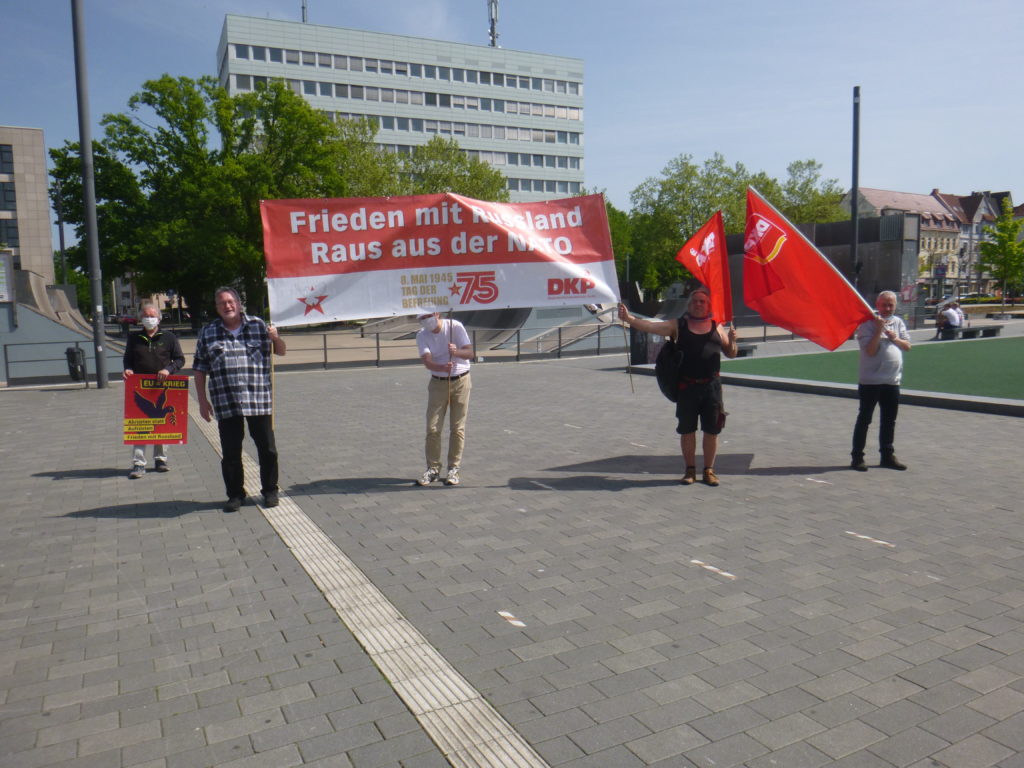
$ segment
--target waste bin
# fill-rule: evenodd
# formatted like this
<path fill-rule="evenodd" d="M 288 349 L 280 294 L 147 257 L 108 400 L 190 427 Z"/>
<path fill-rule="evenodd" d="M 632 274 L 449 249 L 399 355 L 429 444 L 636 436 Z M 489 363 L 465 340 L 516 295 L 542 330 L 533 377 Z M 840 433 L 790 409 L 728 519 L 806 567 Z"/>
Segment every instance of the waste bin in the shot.
<path fill-rule="evenodd" d="M 68 370 L 69 375 L 73 381 L 86 381 L 86 376 L 85 355 L 83 350 L 76 346 L 66 348 L 65 352 L 67 360 Z"/>

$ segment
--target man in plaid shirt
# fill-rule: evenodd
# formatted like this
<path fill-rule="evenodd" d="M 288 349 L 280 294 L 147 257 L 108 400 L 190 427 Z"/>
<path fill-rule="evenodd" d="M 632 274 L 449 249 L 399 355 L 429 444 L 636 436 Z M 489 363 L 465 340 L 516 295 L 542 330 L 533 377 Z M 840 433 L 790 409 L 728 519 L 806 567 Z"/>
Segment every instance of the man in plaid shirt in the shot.
<path fill-rule="evenodd" d="M 198 338 L 193 364 L 201 418 L 211 421 L 211 414 L 217 418 L 222 450 L 222 472 L 228 498 L 223 510 L 230 512 L 238 511 L 245 499 L 242 448 L 246 421 L 258 452 L 264 507 L 275 507 L 278 503 L 278 458 L 272 422 L 272 392 L 270 354 L 284 355 L 287 347 L 275 327 L 266 325 L 262 319 L 244 314 L 238 293 L 231 287 L 220 287 L 215 293 L 215 303 L 219 318 L 203 327 Z"/>

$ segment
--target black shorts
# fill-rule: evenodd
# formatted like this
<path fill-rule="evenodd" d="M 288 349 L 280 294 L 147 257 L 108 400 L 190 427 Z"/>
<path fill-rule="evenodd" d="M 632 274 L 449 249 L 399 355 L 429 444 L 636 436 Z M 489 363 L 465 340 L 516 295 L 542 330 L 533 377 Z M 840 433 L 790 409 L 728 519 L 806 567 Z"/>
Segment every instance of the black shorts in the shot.
<path fill-rule="evenodd" d="M 677 432 L 682 435 L 696 432 L 699 418 L 701 429 L 705 434 L 717 435 L 721 432 L 720 421 L 723 400 L 720 380 L 716 378 L 709 382 L 687 384 L 686 388 L 680 391 L 676 407 L 676 416 L 678 421 Z"/>

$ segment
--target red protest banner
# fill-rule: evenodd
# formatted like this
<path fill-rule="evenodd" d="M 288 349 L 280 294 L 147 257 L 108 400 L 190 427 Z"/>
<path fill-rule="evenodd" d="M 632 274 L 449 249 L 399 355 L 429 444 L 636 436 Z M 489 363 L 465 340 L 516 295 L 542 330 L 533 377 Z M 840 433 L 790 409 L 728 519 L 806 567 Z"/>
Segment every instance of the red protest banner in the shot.
<path fill-rule="evenodd" d="M 271 318 L 274 325 L 283 326 L 416 313 L 421 307 L 461 310 L 618 302 L 618 289 L 604 200 L 600 195 L 527 203 L 492 203 L 448 193 L 429 195 L 383 198 L 268 200 L 261 203 Z"/>
<path fill-rule="evenodd" d="M 188 376 L 171 376 L 161 382 L 156 375 L 135 374 L 128 377 L 125 382 L 124 417 L 123 426 L 124 444 L 138 445 L 153 444 L 187 444 L 188 416 Z"/>

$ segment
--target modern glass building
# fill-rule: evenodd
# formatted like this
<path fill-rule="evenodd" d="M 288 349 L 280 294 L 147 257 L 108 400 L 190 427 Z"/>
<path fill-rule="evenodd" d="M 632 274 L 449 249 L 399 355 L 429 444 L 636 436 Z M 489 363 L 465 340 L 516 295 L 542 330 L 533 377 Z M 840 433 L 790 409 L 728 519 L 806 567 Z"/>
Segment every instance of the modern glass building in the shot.
<path fill-rule="evenodd" d="M 220 81 L 232 95 L 248 91 L 271 79 L 280 78 L 317 108 L 335 119 L 368 118 L 378 126 L 377 142 L 396 152 L 409 152 L 415 146 L 427 143 L 434 134 L 455 139 L 464 150 L 504 172 L 512 201 L 523 202 L 566 197 L 580 192 L 584 182 L 583 60 L 573 58 L 271 19 L 226 15 L 218 51 Z"/>

